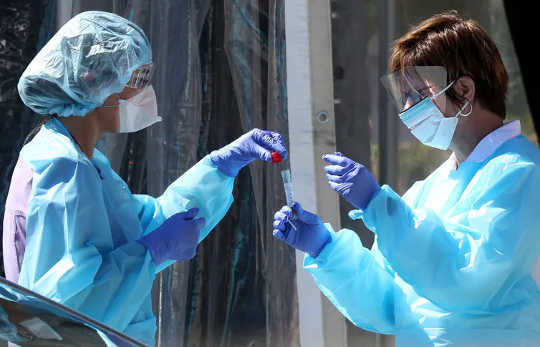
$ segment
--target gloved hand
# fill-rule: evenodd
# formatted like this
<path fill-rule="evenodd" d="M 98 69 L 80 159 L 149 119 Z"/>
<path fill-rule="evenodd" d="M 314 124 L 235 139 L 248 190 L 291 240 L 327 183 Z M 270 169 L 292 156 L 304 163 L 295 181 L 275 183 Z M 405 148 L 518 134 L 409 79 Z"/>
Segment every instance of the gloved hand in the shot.
<path fill-rule="evenodd" d="M 327 154 L 322 157 L 323 160 L 331 165 L 325 167 L 330 187 L 337 192 L 354 206 L 360 209 L 365 209 L 373 197 L 381 188 L 371 173 L 362 165 L 344 156 L 337 151 L 335 154 Z"/>
<path fill-rule="evenodd" d="M 260 159 L 268 162 L 272 162 L 272 152 L 277 152 L 284 160 L 288 153 L 286 149 L 281 135 L 277 133 L 258 129 L 254 129 L 243 135 L 231 143 L 211 153 L 210 157 L 215 166 L 223 173 L 231 177 L 235 177 L 241 169 L 255 159 Z"/>
<path fill-rule="evenodd" d="M 303 209 L 299 203 L 293 202 L 292 209 L 288 206 L 282 207 L 280 211 L 276 212 L 274 216 L 273 229 L 273 234 L 276 238 L 285 242 L 295 248 L 310 254 L 313 258 L 317 257 L 327 243 L 331 242 L 331 235 L 318 216 Z M 294 229 L 289 222 L 289 221 L 295 225 L 296 229 Z M 293 221 L 293 209 L 296 217 Z"/>
<path fill-rule="evenodd" d="M 158 265 L 167 260 L 190 260 L 195 254 L 198 243 L 200 230 L 205 226 L 205 218 L 194 219 L 199 212 L 199 208 L 192 208 L 186 212 L 178 213 L 170 217 L 159 227 L 150 233 L 137 240 L 149 249 L 155 264 Z"/>

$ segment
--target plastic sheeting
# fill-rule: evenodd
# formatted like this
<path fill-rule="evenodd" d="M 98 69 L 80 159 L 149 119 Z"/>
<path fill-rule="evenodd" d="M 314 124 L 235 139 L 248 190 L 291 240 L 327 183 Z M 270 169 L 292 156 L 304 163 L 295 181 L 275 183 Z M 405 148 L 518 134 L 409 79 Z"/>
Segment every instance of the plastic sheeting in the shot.
<path fill-rule="evenodd" d="M 257 127 L 278 131 L 288 138 L 287 110 L 285 33 L 284 0 L 253 1 L 249 0 L 225 0 L 224 4 L 225 16 L 225 47 L 232 75 L 240 112 L 243 129 Z M 263 306 L 266 311 L 266 346 L 293 346 L 299 344 L 298 339 L 297 303 L 295 281 L 295 259 L 294 250 L 274 239 L 270 232 L 273 213 L 286 202 L 282 186 L 280 171 L 286 164 L 268 167 L 257 161 L 250 169 L 257 210 L 257 269 L 263 283 L 262 299 L 264 298 Z"/>

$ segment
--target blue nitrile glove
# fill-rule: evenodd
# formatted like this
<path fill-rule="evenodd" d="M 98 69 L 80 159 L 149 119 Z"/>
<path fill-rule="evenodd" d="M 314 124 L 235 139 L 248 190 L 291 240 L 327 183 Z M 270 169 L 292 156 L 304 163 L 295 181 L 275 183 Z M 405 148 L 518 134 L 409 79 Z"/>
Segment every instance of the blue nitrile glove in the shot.
<path fill-rule="evenodd" d="M 200 231 L 205 225 L 205 218 L 194 219 L 199 212 L 199 208 L 192 208 L 186 212 L 178 213 L 170 217 L 159 227 L 150 233 L 140 238 L 138 241 L 149 249 L 155 264 L 158 265 L 167 260 L 188 260 L 194 257 L 198 244 Z"/>
<path fill-rule="evenodd" d="M 286 159 L 288 153 L 286 149 L 281 135 L 277 133 L 258 129 L 254 129 L 243 135 L 231 143 L 211 153 L 210 157 L 214 165 L 223 173 L 231 177 L 235 177 L 242 168 L 257 158 L 268 162 L 272 162 L 272 153 L 277 152 L 283 160 Z"/>
<path fill-rule="evenodd" d="M 310 254 L 313 258 L 317 257 L 327 243 L 331 242 L 331 235 L 318 216 L 303 209 L 299 203 L 293 202 L 292 207 L 286 206 L 282 207 L 280 211 L 276 212 L 274 216 L 273 229 L 273 234 L 276 238 L 285 242 L 295 248 Z M 293 210 L 296 217 L 293 221 Z M 293 223 L 294 227 L 289 224 Z"/>
<path fill-rule="evenodd" d="M 330 187 L 337 192 L 354 206 L 360 209 L 365 209 L 373 197 L 381 188 L 369 170 L 362 165 L 344 156 L 337 151 L 335 154 L 327 154 L 322 157 L 323 160 L 331 165 L 325 167 Z"/>

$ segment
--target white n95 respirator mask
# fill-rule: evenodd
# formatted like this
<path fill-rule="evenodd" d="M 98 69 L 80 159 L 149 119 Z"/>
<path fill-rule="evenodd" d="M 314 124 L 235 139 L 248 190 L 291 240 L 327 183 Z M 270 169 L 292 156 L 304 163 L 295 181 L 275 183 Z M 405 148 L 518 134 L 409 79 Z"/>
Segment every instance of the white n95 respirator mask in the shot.
<path fill-rule="evenodd" d="M 113 105 L 101 106 L 107 108 L 118 107 L 119 124 L 118 133 L 126 133 L 135 132 L 143 129 L 162 120 L 162 118 L 157 115 L 157 99 L 153 88 L 151 85 L 146 87 L 138 94 L 128 99 L 119 99 L 118 105 L 111 106 Z"/>
<path fill-rule="evenodd" d="M 144 88 L 142 92 L 128 99 L 119 99 L 119 133 L 126 133 L 135 132 L 143 129 L 162 120 L 162 118 L 157 115 L 157 101 L 155 91 L 151 85 Z"/>
<path fill-rule="evenodd" d="M 443 93 L 452 86 L 453 82 L 445 88 L 431 97 L 427 97 L 407 110 L 400 114 L 400 118 L 403 122 L 411 131 L 411 132 L 419 141 L 428 146 L 443 150 L 448 149 L 453 137 L 458 121 L 458 116 L 468 116 L 472 111 L 472 106 L 470 112 L 464 115 L 463 109 L 470 105 L 469 101 L 466 102 L 456 115 L 449 117 L 445 117 L 434 102 L 433 99 Z"/>

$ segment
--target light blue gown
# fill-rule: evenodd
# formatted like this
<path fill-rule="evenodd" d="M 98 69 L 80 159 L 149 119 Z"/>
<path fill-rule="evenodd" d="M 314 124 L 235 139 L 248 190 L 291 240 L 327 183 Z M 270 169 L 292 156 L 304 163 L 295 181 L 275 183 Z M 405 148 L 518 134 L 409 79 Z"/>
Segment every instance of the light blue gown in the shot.
<path fill-rule="evenodd" d="M 40 131 L 21 151 L 22 159 L 33 169 L 33 180 L 30 204 L 27 215 L 27 244 L 18 284 L 88 315 L 149 345 L 154 345 L 156 322 L 153 314 L 150 295 L 153 281 L 157 273 L 174 262 L 171 261 L 156 268 L 147 249 L 136 241 L 141 236 L 154 230 L 167 218 L 176 213 L 195 207 L 201 209 L 198 216 L 206 218 L 206 226 L 201 232 L 200 240 L 204 239 L 225 214 L 233 201 L 232 193 L 234 178 L 224 175 L 213 165 L 207 156 L 169 186 L 162 196 L 156 198 L 146 195 L 133 195 L 123 180 L 112 170 L 106 157 L 96 149 L 92 160 L 82 153 L 62 124 L 53 118 Z"/>
<path fill-rule="evenodd" d="M 350 218 L 362 220 L 369 229 L 376 234 L 376 242 L 371 250 L 364 248 L 354 231 L 345 229 L 337 233 L 331 231 L 332 239 L 316 259 L 306 256 L 304 266 L 313 276 L 321 290 L 348 319 L 361 328 L 384 334 L 396 334 L 397 347 L 448 346 L 472 347 L 491 346 L 540 346 L 540 290 L 531 275 L 540 253 L 540 150 L 521 135 L 506 142 L 482 162 L 464 162 L 456 169 L 447 162 L 423 181 L 415 183 L 401 198 L 388 186 L 383 186 L 364 211 L 351 211 Z"/>

